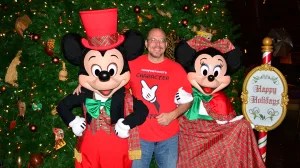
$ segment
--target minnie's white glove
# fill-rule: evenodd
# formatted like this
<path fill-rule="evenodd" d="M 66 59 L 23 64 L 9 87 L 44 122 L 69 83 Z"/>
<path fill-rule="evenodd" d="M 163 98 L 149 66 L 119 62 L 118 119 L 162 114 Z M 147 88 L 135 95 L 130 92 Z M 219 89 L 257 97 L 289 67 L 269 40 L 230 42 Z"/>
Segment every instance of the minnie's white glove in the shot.
<path fill-rule="evenodd" d="M 222 125 L 228 123 L 228 121 L 224 120 L 226 121 L 215 120 L 218 124 Z"/>
<path fill-rule="evenodd" d="M 229 121 L 230 122 L 234 122 L 242 119 L 243 118 L 245 117 L 242 115 L 238 115 L 240 116 L 237 116 Z"/>
<path fill-rule="evenodd" d="M 178 104 L 183 104 L 188 103 L 192 101 L 193 101 L 193 97 L 191 93 L 187 93 L 184 89 L 183 91 L 183 87 L 182 87 L 178 89 L 178 91 L 175 96 L 174 100 L 175 104 L 180 105 Z"/>
<path fill-rule="evenodd" d="M 234 122 L 242 119 L 243 118 L 245 117 L 242 115 L 238 115 L 240 116 L 237 116 L 229 121 L 224 120 L 226 121 L 224 121 L 216 120 L 217 123 L 222 125 L 223 124 L 229 123 L 230 122 Z"/>
<path fill-rule="evenodd" d="M 82 136 L 82 133 L 86 128 L 85 118 L 82 118 L 78 116 L 76 116 L 74 120 L 69 123 L 69 125 L 72 129 L 73 133 L 77 136 Z"/>
<path fill-rule="evenodd" d="M 120 118 L 116 124 L 115 127 L 115 131 L 116 135 L 117 135 L 121 138 L 128 138 L 129 136 L 129 132 L 130 128 L 129 125 L 125 125 L 123 124 L 124 118 Z"/>

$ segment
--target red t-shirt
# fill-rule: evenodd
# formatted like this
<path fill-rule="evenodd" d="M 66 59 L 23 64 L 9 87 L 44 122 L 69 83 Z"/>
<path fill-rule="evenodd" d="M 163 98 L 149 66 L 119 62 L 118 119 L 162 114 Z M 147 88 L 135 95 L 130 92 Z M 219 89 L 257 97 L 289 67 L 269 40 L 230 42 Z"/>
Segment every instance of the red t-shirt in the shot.
<path fill-rule="evenodd" d="M 138 127 L 141 139 L 154 142 L 165 140 L 173 136 L 179 132 L 179 125 L 177 119 L 173 120 L 168 126 L 163 126 L 158 123 L 156 118 L 159 114 L 164 113 L 172 112 L 177 107 L 174 101 L 175 95 L 179 88 L 182 87 L 187 93 L 192 93 L 192 89 L 191 85 L 187 79 L 186 73 L 181 65 L 167 58 L 162 62 L 157 64 L 153 63 L 148 60 L 148 55 L 143 55 L 132 61 L 129 61 L 129 65 L 131 74 L 131 78 L 129 84 L 131 88 L 133 95 L 144 102 L 147 106 L 149 110 L 149 114 L 146 120 L 142 125 Z"/>

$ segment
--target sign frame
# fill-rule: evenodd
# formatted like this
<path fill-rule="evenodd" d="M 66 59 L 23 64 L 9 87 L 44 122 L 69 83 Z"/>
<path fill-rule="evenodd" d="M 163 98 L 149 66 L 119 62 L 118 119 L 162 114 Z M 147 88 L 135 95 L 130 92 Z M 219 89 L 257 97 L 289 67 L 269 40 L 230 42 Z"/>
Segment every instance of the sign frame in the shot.
<path fill-rule="evenodd" d="M 268 64 L 263 64 L 260 66 L 258 66 L 252 69 L 247 75 L 244 81 L 243 86 L 241 97 L 242 103 L 242 112 L 244 116 L 249 122 L 253 124 L 253 123 L 248 115 L 246 107 L 249 102 L 248 100 L 248 96 L 249 92 L 248 93 L 247 87 L 252 76 L 258 71 L 271 71 L 275 72 L 281 81 L 281 82 L 283 85 L 283 91 L 281 94 L 281 99 L 280 105 L 282 108 L 282 112 L 280 117 L 277 121 L 277 122 L 270 126 L 262 125 L 255 125 L 255 129 L 260 132 L 266 132 L 274 129 L 280 125 L 284 119 L 286 115 L 287 109 L 287 105 L 289 100 L 288 97 L 288 86 L 284 76 L 283 75 L 278 69 Z"/>

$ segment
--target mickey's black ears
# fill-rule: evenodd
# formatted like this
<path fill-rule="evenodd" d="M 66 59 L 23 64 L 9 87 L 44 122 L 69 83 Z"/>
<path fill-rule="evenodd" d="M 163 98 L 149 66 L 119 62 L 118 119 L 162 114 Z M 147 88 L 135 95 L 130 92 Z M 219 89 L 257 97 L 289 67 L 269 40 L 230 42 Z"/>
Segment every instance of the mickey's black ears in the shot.
<path fill-rule="evenodd" d="M 62 39 L 61 46 L 62 51 L 65 58 L 72 64 L 76 66 L 79 66 L 80 64 L 80 58 L 82 55 L 83 50 L 85 49 L 81 42 L 82 37 L 78 34 L 73 33 L 69 33 L 65 35 L 64 35 Z"/>
<path fill-rule="evenodd" d="M 139 31 L 133 30 L 129 30 L 124 33 L 125 39 L 125 40 L 122 46 L 124 49 L 124 54 L 128 61 L 133 60 L 143 54 L 144 50 L 144 45 L 145 47 L 144 40 L 144 39 L 142 35 Z"/>
<path fill-rule="evenodd" d="M 186 41 L 182 40 L 182 42 L 181 40 L 177 46 L 176 46 L 174 55 L 175 59 L 175 61 L 182 65 L 185 69 L 190 65 L 193 60 L 196 53 L 196 51 L 188 45 Z"/>
<path fill-rule="evenodd" d="M 229 71 L 231 73 L 232 73 L 237 70 L 241 66 L 242 62 L 242 58 L 243 54 L 242 50 L 240 49 L 241 48 L 235 45 L 235 49 L 227 53 L 227 55 L 225 59 L 227 60 L 228 67 L 230 68 Z"/>

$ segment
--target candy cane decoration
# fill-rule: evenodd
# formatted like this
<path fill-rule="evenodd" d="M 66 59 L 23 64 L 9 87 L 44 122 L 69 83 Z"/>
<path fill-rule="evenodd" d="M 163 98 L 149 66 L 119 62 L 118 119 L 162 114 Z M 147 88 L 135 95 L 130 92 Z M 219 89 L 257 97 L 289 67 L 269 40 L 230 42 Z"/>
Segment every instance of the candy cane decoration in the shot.
<path fill-rule="evenodd" d="M 265 163 L 266 159 L 266 151 L 267 147 L 266 149 L 267 145 L 266 147 L 267 143 L 267 132 L 259 132 L 258 137 L 259 138 L 258 141 L 258 145 L 260 153 Z"/>
<path fill-rule="evenodd" d="M 263 54 L 262 61 L 263 64 L 269 64 L 271 65 L 272 52 L 273 50 L 272 43 L 272 39 L 268 37 L 267 37 L 263 39 L 263 43 L 262 50 Z M 260 153 L 265 163 L 266 160 L 266 156 L 267 142 L 267 132 L 259 132 L 258 135 L 258 145 Z"/>
<path fill-rule="evenodd" d="M 271 66 L 271 62 L 272 52 L 267 52 L 267 51 L 263 53 L 262 63 L 265 64 L 270 64 Z"/>

